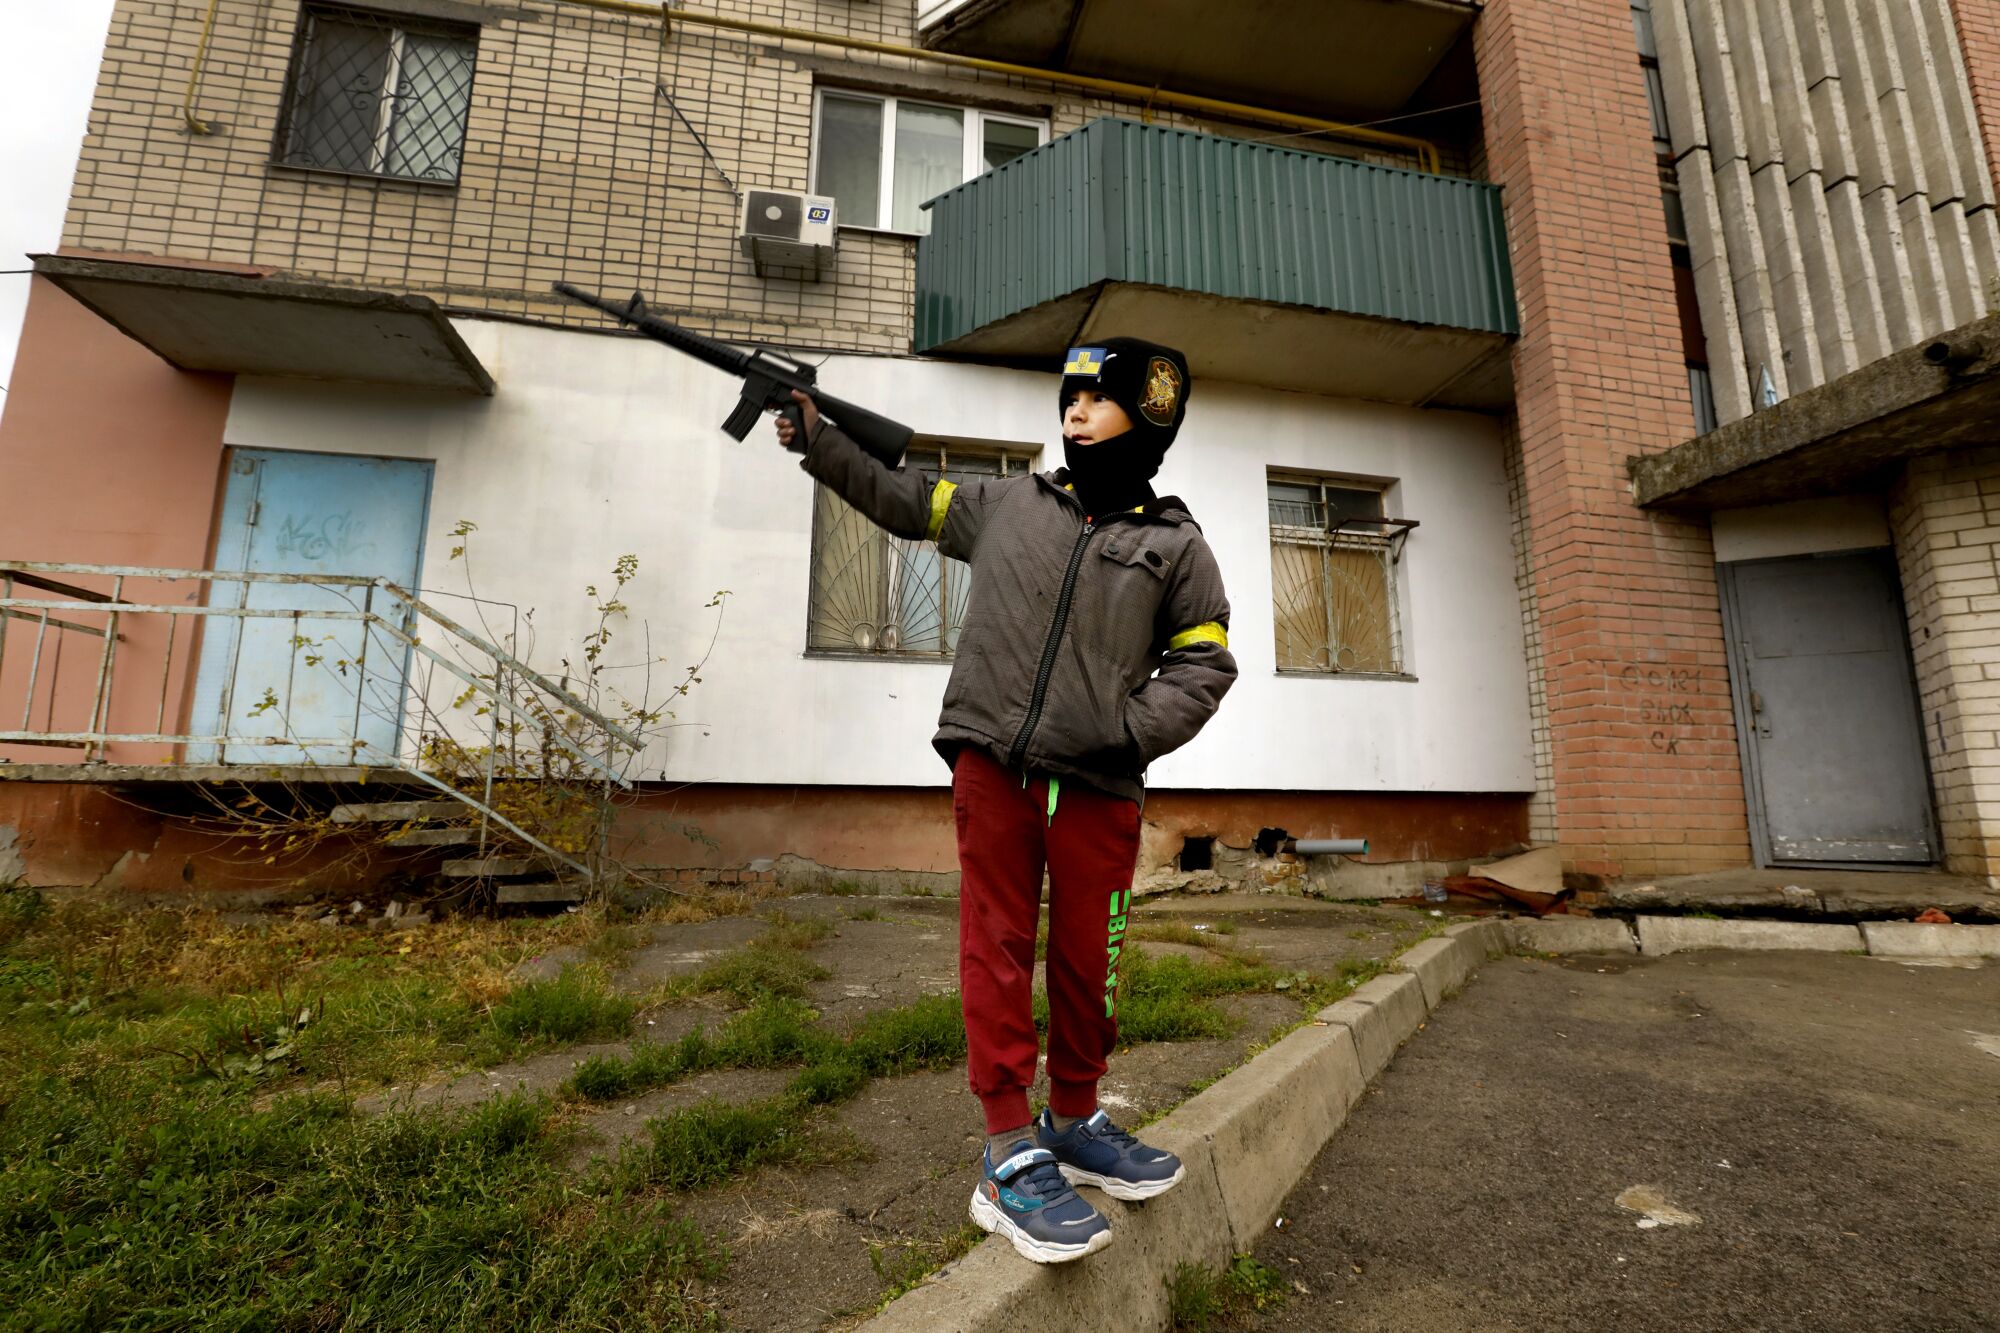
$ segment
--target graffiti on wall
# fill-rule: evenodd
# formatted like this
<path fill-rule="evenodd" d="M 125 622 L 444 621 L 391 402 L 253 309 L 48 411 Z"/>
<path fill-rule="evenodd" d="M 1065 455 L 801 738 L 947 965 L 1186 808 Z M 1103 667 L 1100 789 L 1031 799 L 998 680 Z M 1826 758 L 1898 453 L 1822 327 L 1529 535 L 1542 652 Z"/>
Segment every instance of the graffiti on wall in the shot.
<path fill-rule="evenodd" d="M 1681 743 L 1694 723 L 1693 698 L 1700 690 L 1700 671 L 1694 668 L 1672 668 L 1652 665 L 1628 664 L 1617 672 L 1620 688 L 1637 697 L 1641 723 L 1648 728 L 1648 745 L 1661 754 L 1679 756 Z"/>

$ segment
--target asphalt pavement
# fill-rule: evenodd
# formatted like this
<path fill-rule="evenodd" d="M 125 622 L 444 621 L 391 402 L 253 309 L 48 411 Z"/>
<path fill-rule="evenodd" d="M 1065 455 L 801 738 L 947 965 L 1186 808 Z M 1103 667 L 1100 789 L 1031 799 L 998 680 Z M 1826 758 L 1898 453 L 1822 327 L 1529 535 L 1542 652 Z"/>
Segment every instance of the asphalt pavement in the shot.
<path fill-rule="evenodd" d="M 2000 967 L 1929 967 L 1841 954 L 1707 953 L 1660 957 L 1504 958 L 1491 962 L 1402 1049 L 1314 1165 L 1257 1251 L 1292 1287 L 1288 1300 L 1255 1320 L 1263 1330 L 1811 1330 L 1815 1333 L 2000 1330 Z"/>

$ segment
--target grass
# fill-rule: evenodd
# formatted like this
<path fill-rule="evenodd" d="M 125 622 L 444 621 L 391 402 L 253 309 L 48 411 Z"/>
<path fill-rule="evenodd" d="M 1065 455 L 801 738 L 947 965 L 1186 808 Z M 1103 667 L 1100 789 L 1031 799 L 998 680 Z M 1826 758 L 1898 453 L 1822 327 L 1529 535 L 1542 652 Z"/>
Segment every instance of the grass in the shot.
<path fill-rule="evenodd" d="M 556 980 L 525 984 L 495 1004 L 492 1015 L 495 1028 L 503 1036 L 517 1040 L 541 1040 L 562 1044 L 623 1035 L 628 1029 L 637 1005 L 629 998 L 608 994 L 600 977 L 578 966 L 565 966 Z"/>
<path fill-rule="evenodd" d="M 884 1284 L 884 1290 L 876 1307 L 878 1312 L 915 1287 L 937 1269 L 962 1257 L 986 1236 L 986 1232 L 975 1224 L 968 1222 L 945 1236 L 930 1241 L 912 1240 L 884 1243 L 870 1242 L 870 1263 L 877 1276 Z"/>
<path fill-rule="evenodd" d="M 1225 952 L 1229 950 L 1224 938 L 1236 934 L 1236 923 L 1226 920 L 1213 923 L 1193 923 L 1177 920 L 1139 922 L 1128 927 L 1127 938 L 1131 939 L 1178 944 Z"/>
<path fill-rule="evenodd" d="M 1337 999 L 1368 981 L 1387 972 L 1393 960 L 1385 958 L 1348 958 L 1341 961 L 1332 980 L 1338 989 L 1332 998 Z"/>
<path fill-rule="evenodd" d="M 1194 1040 L 1226 1036 L 1235 1028 L 1228 1016 L 1205 1001 L 1219 996 L 1271 988 L 1277 975 L 1262 963 L 1234 960 L 1201 964 L 1180 956 L 1152 958 L 1140 950 L 1130 950 L 1121 959 L 1121 997 L 1119 1003 L 1120 1044 Z"/>
<path fill-rule="evenodd" d="M 637 1090 L 639 1078 L 701 1068 L 768 1068 L 803 1062 L 801 1073 L 776 1097 L 734 1106 L 708 1100 L 653 1120 L 650 1140 L 635 1149 L 629 1145 L 601 1170 L 600 1179 L 613 1191 L 690 1189 L 717 1183 L 754 1166 L 774 1162 L 813 1164 L 856 1157 L 860 1150 L 813 1124 L 812 1111 L 851 1099 L 873 1078 L 948 1067 L 965 1056 L 965 1040 L 957 994 L 925 997 L 909 1005 L 873 1014 L 844 1039 L 807 1025 L 811 1012 L 775 999 L 738 1017 L 713 1041 L 698 1030 L 672 1046 L 639 1047 L 628 1060 L 596 1059 L 579 1068 L 568 1089 L 596 1101 Z"/>
<path fill-rule="evenodd" d="M 949 1066 L 965 1054 L 965 1037 L 958 995 L 925 996 L 908 1005 L 872 1014 L 844 1039 L 815 1026 L 815 1013 L 793 1000 L 769 997 L 730 1020 L 712 1036 L 700 1028 L 671 1043 L 637 1042 L 626 1057 L 597 1056 L 582 1062 L 563 1090 L 587 1101 L 614 1101 L 709 1070 L 805 1066 L 786 1094 L 803 1107 L 846 1101 L 869 1079 Z"/>
<path fill-rule="evenodd" d="M 708 1328 L 708 1313 L 688 1295 L 693 1283 L 717 1275 L 720 1262 L 695 1233 L 652 1201 L 577 1190 L 558 1167 L 547 1099 L 514 1095 L 468 1110 L 360 1117 L 340 1098 L 320 1094 L 288 1095 L 264 1112 L 253 1111 L 245 1089 L 220 1085 L 164 1100 L 159 1087 L 128 1076 L 77 1083 L 53 1078 L 17 1089 L 0 1115 L 0 1151 L 7 1164 L 0 1205 L 0 1302 L 14 1326 L 31 1328 L 354 1327 Z"/>
<path fill-rule="evenodd" d="M 804 1000 L 811 985 L 832 975 L 827 969 L 807 958 L 803 952 L 833 933 L 833 922 L 814 918 L 792 919 L 779 912 L 772 917 L 770 926 L 759 938 L 728 952 L 693 975 L 667 988 L 674 995 L 722 994 L 742 1008 L 770 998 Z"/>
<path fill-rule="evenodd" d="M 628 919 L 598 908 L 536 920 L 442 922 L 419 931 L 382 934 L 281 918 L 240 927 L 201 911 L 132 912 L 0 890 L 0 1256 L 0 1322 L 19 1328 L 319 1327 L 356 1326 L 700 1329 L 714 1323 L 694 1291 L 722 1261 L 653 1193 L 582 1187 L 563 1168 L 570 1133 L 553 1098 L 515 1095 L 468 1109 L 357 1115 L 351 1094 L 446 1067 L 514 1058 L 532 1049 L 623 1030 L 631 1003 L 604 987 L 603 968 L 650 920 L 697 919 L 699 904 Z M 550 981 L 516 986 L 513 968 L 556 947 L 580 947 L 591 960 Z"/>
<path fill-rule="evenodd" d="M 600 1169 L 599 1178 L 617 1193 L 650 1190 L 687 1191 L 720 1183 L 756 1166 L 772 1163 L 811 1164 L 836 1160 L 852 1151 L 835 1147 L 830 1136 L 819 1135 L 798 1115 L 796 1106 L 785 1097 L 735 1105 L 710 1098 L 651 1121 L 649 1137 L 636 1151 L 628 1147 L 608 1168 Z"/>
<path fill-rule="evenodd" d="M 670 1196 L 770 1163 L 851 1159 L 859 1150 L 814 1113 L 852 1098 L 872 1079 L 950 1066 L 965 1054 L 958 997 L 939 995 L 872 1016 L 845 1035 L 825 1030 L 801 998 L 818 970 L 805 953 L 832 924 L 775 918 L 756 940 L 714 963 L 686 985 L 742 1005 L 716 1028 L 581 1066 L 563 1092 L 368 1117 L 351 1110 L 352 1095 L 451 1068 L 488 1065 L 552 1047 L 626 1033 L 635 1002 L 608 987 L 608 971 L 642 942 L 649 922 L 749 910 L 749 899 L 711 900 L 630 918 L 599 907 L 551 918 L 442 922 L 416 932 L 378 933 L 280 918 L 239 927 L 203 911 L 130 913 L 0 890 L 0 1255 L 0 1305 L 20 1327 L 397 1327 L 710 1328 L 698 1291 L 723 1261 L 675 1218 Z M 1211 1000 L 1287 980 L 1223 951 L 1216 960 L 1150 959 L 1136 948 L 1123 959 L 1125 1042 L 1219 1035 L 1233 1026 Z M 575 1140 L 570 1098 L 604 1102 L 713 1068 L 797 1068 L 780 1095 L 738 1107 L 704 1102 L 658 1118 L 641 1139 L 581 1177 L 564 1173 Z M 918 1281 L 934 1258 L 908 1248 L 880 1256 L 890 1289 Z M 551 980 L 518 984 L 515 968 L 558 947 L 583 956 Z"/>
<path fill-rule="evenodd" d="M 1175 1333 L 1208 1333 L 1212 1330 L 1239 1326 L 1242 1316 L 1253 1311 L 1262 1311 L 1282 1304 L 1286 1290 L 1281 1275 L 1249 1254 L 1239 1254 L 1225 1267 L 1216 1272 L 1192 1263 L 1179 1264 L 1169 1285 L 1170 1315 Z"/>

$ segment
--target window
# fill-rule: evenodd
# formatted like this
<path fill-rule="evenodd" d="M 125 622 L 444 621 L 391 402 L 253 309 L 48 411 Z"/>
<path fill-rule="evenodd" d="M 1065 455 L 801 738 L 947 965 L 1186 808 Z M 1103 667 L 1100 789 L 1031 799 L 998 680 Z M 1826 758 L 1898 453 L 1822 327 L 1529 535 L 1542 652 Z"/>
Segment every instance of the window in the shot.
<path fill-rule="evenodd" d="M 1024 154 L 1045 140 L 1046 123 L 975 110 L 845 92 L 821 91 L 819 98 L 812 192 L 836 198 L 840 225 L 922 234 L 929 231 L 929 216 L 919 205 L 938 194 Z"/>
<path fill-rule="evenodd" d="M 1651 12 L 1651 0 L 1630 0 L 1631 15 L 1644 77 L 1647 88 L 1653 135 L 1657 153 L 1671 156 L 1671 146 L 1663 81 L 1659 65 L 1658 52 Z"/>
<path fill-rule="evenodd" d="M 1709 370 L 1707 366 L 1690 364 L 1687 368 L 1688 372 L 1691 399 L 1694 411 L 1696 435 L 1704 435 L 1718 428 L 1717 414 Z"/>
<path fill-rule="evenodd" d="M 303 13 L 275 162 L 288 167 L 450 183 L 459 175 L 477 48 L 477 29 L 384 16 L 329 6 L 310 6 Z"/>
<path fill-rule="evenodd" d="M 1401 674 L 1403 670 L 1395 566 L 1403 539 L 1416 522 L 1385 517 L 1381 486 L 1333 479 L 1273 476 L 1268 482 L 1273 599 L 1278 669 L 1282 672 Z"/>
<path fill-rule="evenodd" d="M 963 622 L 970 585 L 969 566 L 942 556 L 933 543 L 892 538 L 822 485 L 816 492 L 807 648 L 810 653 L 946 659 L 953 654 Z M 909 451 L 904 467 L 955 481 L 976 477 L 1025 475 L 1031 468 L 1030 452 L 973 451 L 956 445 L 919 445 Z"/>

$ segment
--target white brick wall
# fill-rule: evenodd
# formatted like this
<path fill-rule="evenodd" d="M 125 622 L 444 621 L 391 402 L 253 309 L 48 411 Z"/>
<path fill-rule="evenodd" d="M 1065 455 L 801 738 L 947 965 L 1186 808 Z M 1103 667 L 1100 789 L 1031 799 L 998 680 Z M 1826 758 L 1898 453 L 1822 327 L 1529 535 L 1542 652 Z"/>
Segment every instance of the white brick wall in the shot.
<path fill-rule="evenodd" d="M 201 0 L 118 0 L 63 238 L 67 247 L 249 264 L 323 280 L 421 292 L 457 308 L 594 324 L 599 317 L 552 299 L 548 286 L 559 277 L 615 293 L 640 289 L 683 321 L 719 334 L 851 350 L 907 353 L 912 319 L 914 240 L 852 231 L 842 233 L 837 274 L 823 283 L 757 277 L 735 246 L 737 204 L 696 141 L 655 92 L 663 84 L 739 187 L 806 188 L 815 84 L 922 86 L 936 99 L 1044 110 L 1058 135 L 1101 115 L 1145 116 L 1147 109 L 1017 78 L 680 24 L 663 37 L 661 22 L 546 0 L 507 0 L 481 33 L 468 140 L 459 184 L 443 188 L 288 171 L 270 165 L 300 8 L 291 0 L 222 0 L 195 107 L 216 133 L 191 135 L 180 111 L 207 7 Z M 896 0 L 716 0 L 703 8 L 734 17 L 905 44 L 914 42 L 914 5 Z M 1155 112 L 1151 119 L 1260 138 L 1286 133 Z"/>
<path fill-rule="evenodd" d="M 1909 619 L 1922 714 L 1948 868 L 2000 882 L 2000 843 L 1987 830 L 2000 827 L 2000 654 L 2000 447 L 1929 455 L 1911 463 L 1891 496 L 1891 515 Z"/>

